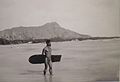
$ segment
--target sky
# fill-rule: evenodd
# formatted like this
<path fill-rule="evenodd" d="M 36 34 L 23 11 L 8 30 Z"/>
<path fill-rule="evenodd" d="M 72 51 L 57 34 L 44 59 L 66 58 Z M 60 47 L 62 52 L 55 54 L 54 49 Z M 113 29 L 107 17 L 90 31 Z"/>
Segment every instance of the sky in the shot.
<path fill-rule="evenodd" d="M 40 26 L 46 23 L 51 22 L 57 22 L 61 26 L 64 28 L 72 30 L 81 34 L 87 34 L 93 36 L 120 36 L 120 0 L 0 0 L 0 30 L 2 30 L 15 27 L 24 26 Z"/>

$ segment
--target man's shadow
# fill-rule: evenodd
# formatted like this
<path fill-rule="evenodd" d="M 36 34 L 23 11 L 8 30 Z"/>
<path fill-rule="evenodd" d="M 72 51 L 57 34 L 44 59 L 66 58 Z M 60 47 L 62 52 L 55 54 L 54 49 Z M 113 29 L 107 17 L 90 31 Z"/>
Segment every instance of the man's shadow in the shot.
<path fill-rule="evenodd" d="M 43 75 L 43 71 L 39 71 L 31 70 L 27 70 L 24 72 L 19 74 L 22 75 Z"/>
<path fill-rule="evenodd" d="M 39 71 L 31 70 L 27 70 L 24 72 L 19 74 L 21 75 L 43 75 L 44 81 L 45 82 L 53 82 L 52 77 L 52 75 L 44 75 L 43 74 L 43 71 Z"/>

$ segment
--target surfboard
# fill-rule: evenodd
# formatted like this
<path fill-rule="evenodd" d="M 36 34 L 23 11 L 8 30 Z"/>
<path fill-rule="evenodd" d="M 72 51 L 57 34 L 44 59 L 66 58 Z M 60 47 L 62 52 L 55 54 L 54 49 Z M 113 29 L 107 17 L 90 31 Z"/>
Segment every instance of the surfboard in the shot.
<path fill-rule="evenodd" d="M 38 55 L 34 55 L 30 56 L 28 61 L 32 64 L 43 64 L 45 61 L 45 55 L 39 54 Z M 62 55 L 53 55 L 51 56 L 52 62 L 60 62 L 61 58 Z"/>

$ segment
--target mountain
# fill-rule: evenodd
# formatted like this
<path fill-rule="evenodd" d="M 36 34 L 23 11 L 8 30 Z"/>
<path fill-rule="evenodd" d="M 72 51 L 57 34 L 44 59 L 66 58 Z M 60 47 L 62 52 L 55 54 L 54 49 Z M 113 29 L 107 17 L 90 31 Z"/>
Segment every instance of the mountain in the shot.
<path fill-rule="evenodd" d="M 45 39 L 58 38 L 65 39 L 80 38 L 87 38 L 91 37 L 89 35 L 85 35 L 77 33 L 67 29 L 61 27 L 58 23 L 54 22 L 50 22 L 52 23 L 47 23 L 41 26 L 24 27 L 20 26 L 22 27 L 18 27 L 10 29 L 5 29 L 7 30 L 0 31 L 0 38 L 2 38 L 8 40 L 28 40 L 33 39 L 31 40 L 38 39 Z"/>

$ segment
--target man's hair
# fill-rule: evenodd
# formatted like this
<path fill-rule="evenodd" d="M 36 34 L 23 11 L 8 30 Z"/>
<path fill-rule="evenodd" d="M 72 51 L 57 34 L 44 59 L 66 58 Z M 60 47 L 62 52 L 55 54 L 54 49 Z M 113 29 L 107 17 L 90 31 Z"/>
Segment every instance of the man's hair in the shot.
<path fill-rule="evenodd" d="M 46 39 L 46 43 L 50 43 L 51 42 L 49 38 L 47 41 Z"/>

